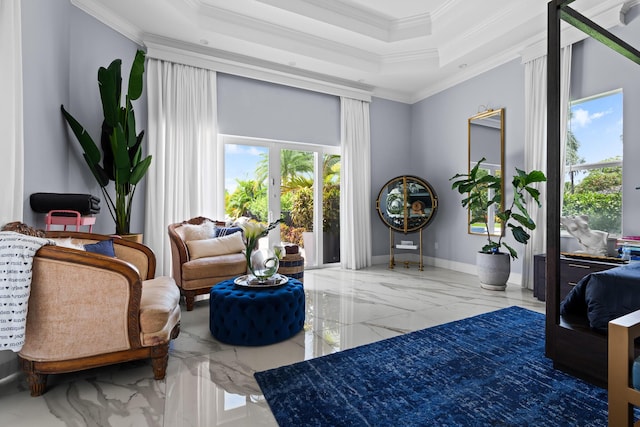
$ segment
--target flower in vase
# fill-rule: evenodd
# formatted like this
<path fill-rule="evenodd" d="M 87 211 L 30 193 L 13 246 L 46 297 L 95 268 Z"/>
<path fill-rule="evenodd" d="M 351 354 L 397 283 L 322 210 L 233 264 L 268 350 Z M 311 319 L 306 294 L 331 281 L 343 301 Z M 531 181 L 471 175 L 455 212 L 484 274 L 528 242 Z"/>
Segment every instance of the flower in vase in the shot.
<path fill-rule="evenodd" d="M 257 247 L 259 239 L 268 235 L 269 231 L 275 228 L 283 220 L 279 219 L 269 224 L 262 223 L 251 219 L 244 219 L 237 222 L 238 226 L 242 228 L 244 234 L 246 250 L 245 255 L 247 263 L 247 267 L 251 265 L 251 255 Z"/>

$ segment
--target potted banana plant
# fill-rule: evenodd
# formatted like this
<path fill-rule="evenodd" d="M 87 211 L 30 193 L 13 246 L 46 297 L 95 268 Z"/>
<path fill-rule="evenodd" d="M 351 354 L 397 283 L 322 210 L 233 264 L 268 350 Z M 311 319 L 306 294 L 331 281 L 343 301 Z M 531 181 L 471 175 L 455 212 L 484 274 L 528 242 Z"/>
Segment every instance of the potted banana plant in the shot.
<path fill-rule="evenodd" d="M 517 242 L 527 244 L 530 238 L 529 231 L 535 229 L 536 225 L 527 210 L 525 195 L 529 194 L 535 203 L 541 206 L 539 199 L 540 193 L 532 184 L 547 181 L 544 173 L 538 170 L 534 170 L 528 173 L 517 168 L 512 180 L 513 196 L 511 203 L 503 203 L 503 195 L 500 176 L 481 173 L 482 169 L 481 163 L 487 159 L 483 158 L 466 174 L 457 174 L 449 179 L 454 181 L 451 188 L 466 196 L 461 202 L 462 206 L 469 209 L 470 215 L 469 220 L 470 224 L 481 222 L 485 224 L 486 236 L 487 241 L 478 253 L 476 261 L 480 281 L 483 288 L 493 290 L 504 290 L 510 274 L 510 261 L 517 258 L 517 251 L 503 240 L 507 228 L 511 230 L 512 235 Z M 492 205 L 498 207 L 496 217 L 502 223 L 503 231 L 497 238 L 491 232 L 486 214 Z M 500 248 L 505 248 L 508 252 L 503 252 Z"/>
<path fill-rule="evenodd" d="M 121 74 L 121 59 L 116 59 L 106 68 L 100 67 L 98 71 L 98 81 L 104 116 L 102 127 L 100 150 L 87 131 L 62 105 L 60 110 L 83 150 L 83 156 L 93 175 L 100 186 L 115 224 L 115 233 L 122 236 L 130 235 L 130 227 L 132 203 L 137 185 L 147 172 L 151 162 L 151 156 L 142 157 L 142 145 L 144 130 L 137 134 L 134 108 L 131 102 L 140 98 L 143 88 L 143 80 L 145 52 L 137 50 L 129 75 L 128 88 L 123 106 L 121 102 L 122 79 Z M 115 201 L 107 190 L 110 181 L 114 181 L 115 193 Z"/>

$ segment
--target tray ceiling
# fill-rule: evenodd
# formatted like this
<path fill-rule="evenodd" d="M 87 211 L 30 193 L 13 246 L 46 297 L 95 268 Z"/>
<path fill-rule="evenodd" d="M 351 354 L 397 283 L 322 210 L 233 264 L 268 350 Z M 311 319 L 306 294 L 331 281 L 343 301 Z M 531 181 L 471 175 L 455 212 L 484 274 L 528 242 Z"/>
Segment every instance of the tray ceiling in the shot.
<path fill-rule="evenodd" d="M 142 46 L 150 42 L 178 46 L 182 49 L 252 67 L 264 68 L 367 90 L 377 96 L 404 102 L 415 102 L 513 59 L 539 56 L 546 52 L 546 0 L 224 0 L 72 0 L 73 4 Z M 624 13 L 635 2 L 578 0 L 572 6 L 608 29 L 620 23 Z"/>

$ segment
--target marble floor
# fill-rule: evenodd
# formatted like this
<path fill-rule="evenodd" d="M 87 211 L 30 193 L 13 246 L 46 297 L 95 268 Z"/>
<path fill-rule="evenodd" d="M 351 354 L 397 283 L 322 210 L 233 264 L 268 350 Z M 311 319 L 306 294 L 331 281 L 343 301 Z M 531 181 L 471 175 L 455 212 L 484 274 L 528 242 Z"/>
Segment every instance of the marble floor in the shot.
<path fill-rule="evenodd" d="M 42 397 L 30 398 L 25 378 L 21 373 L 0 381 L 0 425 L 9 426 L 276 426 L 276 422 L 253 376 L 255 372 L 325 355 L 424 328 L 514 305 L 544 312 L 544 304 L 533 297 L 532 292 L 512 285 L 505 292 L 481 290 L 475 276 L 429 266 L 422 272 L 402 267 L 389 271 L 384 264 L 360 271 L 347 271 L 336 268 L 305 271 L 306 319 L 304 330 L 287 341 L 265 347 L 236 347 L 220 343 L 211 337 L 208 326 L 209 300 L 198 301 L 193 312 L 182 311 L 181 333 L 172 345 L 166 379 L 154 382 L 149 362 L 143 361 L 129 363 L 70 374 L 49 376 L 48 390 Z"/>

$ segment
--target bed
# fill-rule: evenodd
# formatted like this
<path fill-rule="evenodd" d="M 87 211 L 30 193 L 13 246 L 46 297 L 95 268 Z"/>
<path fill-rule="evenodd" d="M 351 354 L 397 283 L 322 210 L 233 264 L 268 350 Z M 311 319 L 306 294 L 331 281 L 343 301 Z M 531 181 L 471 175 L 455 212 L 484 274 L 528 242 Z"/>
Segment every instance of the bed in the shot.
<path fill-rule="evenodd" d="M 581 279 L 560 304 L 560 313 L 563 318 L 586 318 L 591 329 L 606 334 L 609 321 L 640 309 L 640 261 L 630 264 L 590 274 Z"/>

